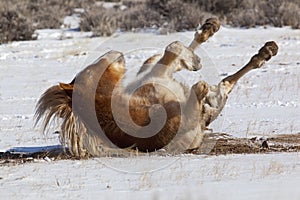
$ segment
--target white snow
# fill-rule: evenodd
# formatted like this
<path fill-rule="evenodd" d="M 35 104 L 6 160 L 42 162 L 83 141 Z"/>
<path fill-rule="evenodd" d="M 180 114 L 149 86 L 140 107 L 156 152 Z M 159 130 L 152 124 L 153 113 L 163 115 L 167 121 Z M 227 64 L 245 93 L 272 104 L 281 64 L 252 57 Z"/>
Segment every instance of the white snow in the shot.
<path fill-rule="evenodd" d="M 133 156 L 129 158 L 98 158 L 86 160 L 73 160 L 53 161 L 49 158 L 22 165 L 10 166 L 0 166 L 0 199 L 77 199 L 81 198 L 88 199 L 206 199 L 300 199 L 300 191 L 297 187 L 300 183 L 300 155 L 296 153 L 280 153 L 278 154 L 212 156 L 181 155 L 177 156 Z M 71 81 L 75 74 L 104 53 L 112 49 L 124 52 L 127 62 L 128 72 L 126 76 L 127 80 L 133 79 L 138 68 L 146 58 L 156 53 L 163 52 L 163 48 L 169 43 L 177 39 L 189 45 L 194 32 L 188 32 L 165 35 L 158 35 L 147 33 L 120 33 L 108 38 L 89 38 L 87 34 L 78 32 L 55 30 L 40 30 L 38 41 L 16 42 L 0 45 L 0 149 L 4 151 L 10 149 L 25 151 L 60 144 L 56 134 L 51 134 L 59 128 L 54 126 L 48 134 L 42 134 L 40 127 L 34 127 L 34 108 L 38 98 L 48 88 L 54 84 Z M 203 68 L 200 72 L 182 72 L 175 77 L 190 85 L 201 78 L 215 84 L 227 75 L 235 72 L 247 62 L 267 40 L 275 40 L 279 46 L 279 53 L 262 68 L 248 73 L 235 87 L 221 116 L 211 126 L 215 132 L 226 132 L 238 137 L 267 136 L 278 134 L 300 133 L 300 30 L 293 30 L 288 27 L 280 28 L 272 28 L 238 29 L 222 27 L 219 32 L 197 51 L 202 60 Z"/>

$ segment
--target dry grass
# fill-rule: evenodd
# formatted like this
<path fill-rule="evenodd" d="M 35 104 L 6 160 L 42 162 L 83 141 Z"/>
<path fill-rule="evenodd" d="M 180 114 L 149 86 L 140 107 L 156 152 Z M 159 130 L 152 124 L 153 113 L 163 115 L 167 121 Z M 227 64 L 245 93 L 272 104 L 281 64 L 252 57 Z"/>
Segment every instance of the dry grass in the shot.
<path fill-rule="evenodd" d="M 264 0 L 260 1 L 252 0 L 203 0 L 199 1 L 195 0 L 123 0 L 122 4 L 126 6 L 126 9 L 121 9 L 119 5 L 111 8 L 103 8 L 101 2 L 94 0 L 67 0 L 63 1 L 59 0 L 4 0 L 0 2 L 0 28 L 1 32 L 0 39 L 0 43 L 17 40 L 31 40 L 34 30 L 45 28 L 59 28 L 62 24 L 64 17 L 73 13 L 75 8 L 82 8 L 86 11 L 82 14 L 82 20 L 80 28 L 83 31 L 92 31 L 95 36 L 109 36 L 118 29 L 126 31 L 133 31 L 138 29 L 151 28 L 160 28 L 165 29 L 165 32 L 193 30 L 208 17 L 215 16 L 219 17 L 222 23 L 233 26 L 244 27 L 253 27 L 259 25 L 270 25 L 278 27 L 285 26 L 290 26 L 294 28 L 300 28 L 300 2 L 296 0 Z M 119 0 L 105 0 L 111 2 L 122 2 Z"/>

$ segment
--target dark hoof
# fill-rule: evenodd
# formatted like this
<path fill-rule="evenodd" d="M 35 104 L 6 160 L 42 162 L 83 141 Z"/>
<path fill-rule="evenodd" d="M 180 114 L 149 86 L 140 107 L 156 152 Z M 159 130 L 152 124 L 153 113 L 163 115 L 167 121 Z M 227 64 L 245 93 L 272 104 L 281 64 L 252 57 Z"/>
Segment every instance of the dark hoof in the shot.
<path fill-rule="evenodd" d="M 278 51 L 278 46 L 274 41 L 270 41 L 266 43 L 265 44 L 259 51 L 259 55 L 262 55 L 267 62 L 271 57 L 276 55 Z"/>
<path fill-rule="evenodd" d="M 220 23 L 218 19 L 216 18 L 211 18 L 207 19 L 201 28 L 202 31 L 209 31 L 211 34 L 212 35 L 218 31 L 220 27 Z"/>

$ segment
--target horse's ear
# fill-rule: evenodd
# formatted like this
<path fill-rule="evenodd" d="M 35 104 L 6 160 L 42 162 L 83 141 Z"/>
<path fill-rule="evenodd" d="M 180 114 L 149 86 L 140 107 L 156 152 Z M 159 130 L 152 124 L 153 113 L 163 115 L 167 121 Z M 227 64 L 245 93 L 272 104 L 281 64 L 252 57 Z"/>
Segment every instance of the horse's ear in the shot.
<path fill-rule="evenodd" d="M 73 88 L 73 84 L 71 84 L 59 83 L 60 88 L 62 88 L 68 95 L 69 96 L 71 97 L 72 96 Z"/>

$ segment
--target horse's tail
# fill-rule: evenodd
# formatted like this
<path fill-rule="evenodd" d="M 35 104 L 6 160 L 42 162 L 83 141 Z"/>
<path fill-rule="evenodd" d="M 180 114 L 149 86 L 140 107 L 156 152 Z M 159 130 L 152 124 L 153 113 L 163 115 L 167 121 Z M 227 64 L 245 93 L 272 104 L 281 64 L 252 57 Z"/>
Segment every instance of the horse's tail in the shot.
<path fill-rule="evenodd" d="M 60 83 L 61 84 L 50 87 L 40 98 L 36 106 L 35 119 L 36 117 L 36 125 L 39 121 L 43 120 L 43 132 L 45 133 L 48 129 L 52 122 L 56 122 L 62 118 L 61 130 L 59 133 L 61 142 L 64 146 L 68 146 L 70 153 L 77 157 L 83 157 L 87 155 L 86 151 L 83 147 L 82 142 L 82 134 L 87 132 L 85 126 L 79 118 L 73 113 L 72 108 L 72 95 L 73 85 Z"/>

